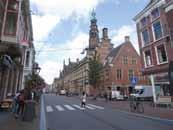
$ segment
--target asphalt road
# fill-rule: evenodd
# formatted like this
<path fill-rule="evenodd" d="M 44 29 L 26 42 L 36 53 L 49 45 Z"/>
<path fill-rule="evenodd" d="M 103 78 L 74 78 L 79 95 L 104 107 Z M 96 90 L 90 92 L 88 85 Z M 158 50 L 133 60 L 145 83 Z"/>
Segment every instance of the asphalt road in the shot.
<path fill-rule="evenodd" d="M 92 103 L 87 102 L 87 106 L 85 109 L 81 109 L 80 106 L 80 100 L 70 97 L 61 96 L 49 95 L 45 95 L 43 99 L 44 99 L 44 105 L 46 116 L 46 125 L 49 130 L 173 130 L 173 125 L 172 125 L 168 123 L 151 119 L 149 119 L 141 117 L 134 116 L 130 114 L 121 112 L 117 110 L 113 109 L 108 106 L 105 105 L 104 107 L 96 105 Z"/>

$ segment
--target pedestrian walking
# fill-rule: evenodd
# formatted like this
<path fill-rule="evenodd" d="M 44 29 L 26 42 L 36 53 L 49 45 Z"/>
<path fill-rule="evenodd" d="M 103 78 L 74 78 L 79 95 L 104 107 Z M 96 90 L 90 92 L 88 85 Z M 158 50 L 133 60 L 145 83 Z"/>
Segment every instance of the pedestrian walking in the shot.
<path fill-rule="evenodd" d="M 105 101 L 107 102 L 108 100 L 108 95 L 106 91 L 104 94 Z"/>
<path fill-rule="evenodd" d="M 24 91 L 21 91 L 18 97 L 17 98 L 17 105 L 18 103 L 17 111 L 15 117 L 17 118 L 20 116 L 18 115 L 23 115 L 24 107 L 25 102 L 24 97 Z"/>
<path fill-rule="evenodd" d="M 82 93 L 81 102 L 81 106 L 84 107 L 85 107 L 86 103 L 86 93 L 84 92 Z"/>
<path fill-rule="evenodd" d="M 17 94 L 13 95 L 13 99 L 12 108 L 12 113 L 16 114 L 17 113 L 18 105 L 18 99 L 19 93 L 15 93 Z"/>

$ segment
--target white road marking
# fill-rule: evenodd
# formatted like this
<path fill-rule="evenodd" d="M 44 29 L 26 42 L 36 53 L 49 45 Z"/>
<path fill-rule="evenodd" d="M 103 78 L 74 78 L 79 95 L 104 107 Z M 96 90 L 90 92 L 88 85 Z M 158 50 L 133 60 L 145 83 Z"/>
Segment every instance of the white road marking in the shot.
<path fill-rule="evenodd" d="M 82 110 L 86 109 L 82 107 L 81 106 L 77 105 L 74 104 L 73 106 L 81 110 Z"/>
<path fill-rule="evenodd" d="M 74 108 L 69 105 L 63 105 L 69 110 L 75 110 L 75 108 Z"/>
<path fill-rule="evenodd" d="M 91 104 L 88 104 L 89 106 L 94 107 L 98 109 L 104 109 L 104 107 L 99 106 Z"/>
<path fill-rule="evenodd" d="M 85 107 L 89 109 L 93 110 L 96 109 L 90 106 L 86 105 Z"/>
<path fill-rule="evenodd" d="M 56 105 L 57 110 L 60 111 L 64 111 L 64 108 L 62 106 L 58 105 Z"/>
<path fill-rule="evenodd" d="M 53 112 L 53 108 L 50 106 L 46 106 L 46 111 L 49 112 Z"/>

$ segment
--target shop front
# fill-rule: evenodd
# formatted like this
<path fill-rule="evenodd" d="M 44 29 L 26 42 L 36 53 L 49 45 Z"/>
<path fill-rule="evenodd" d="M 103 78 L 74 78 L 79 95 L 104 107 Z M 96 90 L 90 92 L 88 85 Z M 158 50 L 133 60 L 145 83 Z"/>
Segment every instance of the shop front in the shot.
<path fill-rule="evenodd" d="M 170 86 L 168 73 L 161 73 L 154 76 L 155 85 L 156 93 L 156 97 L 161 96 L 170 96 L 171 90 Z"/>

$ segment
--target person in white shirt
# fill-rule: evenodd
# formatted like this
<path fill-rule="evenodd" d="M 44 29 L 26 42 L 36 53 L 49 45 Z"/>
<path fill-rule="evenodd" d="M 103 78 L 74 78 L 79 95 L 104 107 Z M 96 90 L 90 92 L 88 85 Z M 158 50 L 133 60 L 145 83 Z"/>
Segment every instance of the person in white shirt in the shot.
<path fill-rule="evenodd" d="M 86 93 L 84 91 L 82 94 L 81 100 L 82 98 L 81 105 L 83 107 L 85 107 L 86 103 Z"/>

